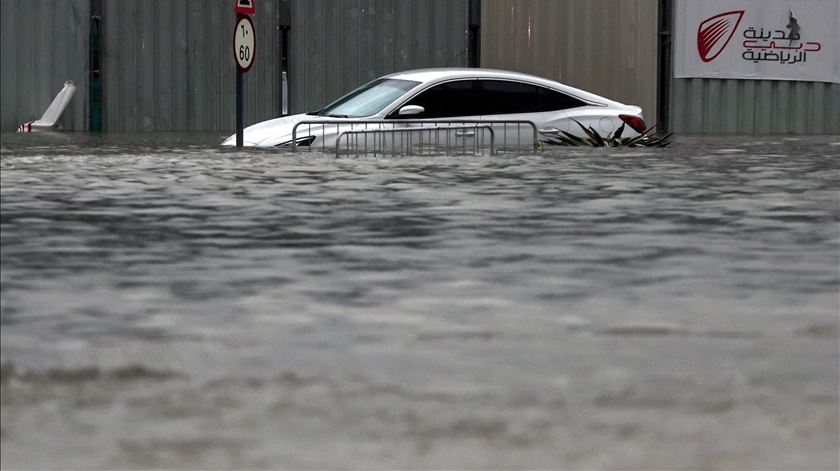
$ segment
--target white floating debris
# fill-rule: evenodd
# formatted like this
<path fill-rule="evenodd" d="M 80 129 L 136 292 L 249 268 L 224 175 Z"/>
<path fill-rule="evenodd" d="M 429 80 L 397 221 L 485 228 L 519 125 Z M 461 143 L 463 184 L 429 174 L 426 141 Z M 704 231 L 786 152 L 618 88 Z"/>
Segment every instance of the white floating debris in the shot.
<path fill-rule="evenodd" d="M 76 87 L 72 80 L 67 80 L 61 89 L 43 114 L 40 119 L 21 124 L 18 128 L 17 132 L 47 131 L 51 130 L 63 113 L 76 91 Z"/>

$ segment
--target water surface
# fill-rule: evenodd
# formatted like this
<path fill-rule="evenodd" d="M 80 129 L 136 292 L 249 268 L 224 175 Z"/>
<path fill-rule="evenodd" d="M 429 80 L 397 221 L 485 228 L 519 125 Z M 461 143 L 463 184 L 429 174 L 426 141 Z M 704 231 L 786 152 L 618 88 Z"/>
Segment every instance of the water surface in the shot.
<path fill-rule="evenodd" d="M 45 136 L 3 134 L 0 173 L 2 420 L 2 467 L 333 468 L 823 468 L 838 468 L 838 288 L 840 281 L 840 137 L 681 138 L 669 149 L 554 149 L 534 155 L 368 158 L 221 149 L 217 135 L 145 134 L 102 137 L 68 134 Z"/>

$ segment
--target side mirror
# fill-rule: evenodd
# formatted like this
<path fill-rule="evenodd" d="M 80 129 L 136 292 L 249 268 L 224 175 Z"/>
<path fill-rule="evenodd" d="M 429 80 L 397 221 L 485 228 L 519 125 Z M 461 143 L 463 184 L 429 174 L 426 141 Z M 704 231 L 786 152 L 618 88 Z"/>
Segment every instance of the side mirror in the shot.
<path fill-rule="evenodd" d="M 408 105 L 401 108 L 398 112 L 398 116 L 411 116 L 420 114 L 424 112 L 425 108 L 421 106 L 417 105 Z"/>

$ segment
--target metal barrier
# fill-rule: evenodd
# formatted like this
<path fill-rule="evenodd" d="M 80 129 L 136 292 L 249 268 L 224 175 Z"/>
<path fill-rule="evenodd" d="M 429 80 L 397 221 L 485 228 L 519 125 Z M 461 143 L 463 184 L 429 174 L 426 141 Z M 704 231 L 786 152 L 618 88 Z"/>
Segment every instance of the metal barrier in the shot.
<path fill-rule="evenodd" d="M 490 155 L 494 155 L 495 145 L 495 132 L 490 124 L 473 126 L 419 127 L 343 131 L 336 138 L 335 151 L 336 155 L 346 154 L 365 155 L 369 154 L 378 155 L 415 155 L 426 156 L 448 154 L 478 154 L 483 148 L 484 138 L 480 139 L 476 132 L 480 130 L 488 133 L 490 138 L 488 148 Z M 345 146 L 341 146 L 342 138 L 346 137 Z M 441 132 L 446 134 L 441 138 Z M 416 141 L 414 134 L 418 135 Z M 371 143 L 369 137 L 373 137 Z"/>
<path fill-rule="evenodd" d="M 533 121 L 518 120 L 358 120 L 337 119 L 333 120 L 308 120 L 299 122 L 293 127 L 290 148 L 293 153 L 304 148 L 309 151 L 334 152 L 338 155 L 342 152 L 363 155 L 369 153 L 387 155 L 437 155 L 449 153 L 481 153 L 489 149 L 491 153 L 518 151 L 534 152 L 539 149 L 537 125 Z M 341 147 L 342 140 L 346 142 L 345 147 Z"/>

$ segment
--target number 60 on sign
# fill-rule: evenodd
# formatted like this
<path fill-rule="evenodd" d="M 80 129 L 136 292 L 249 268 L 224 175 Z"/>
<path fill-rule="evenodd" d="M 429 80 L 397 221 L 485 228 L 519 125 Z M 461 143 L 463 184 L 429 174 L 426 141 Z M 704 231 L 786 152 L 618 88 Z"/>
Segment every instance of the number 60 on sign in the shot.
<path fill-rule="evenodd" d="M 233 50 L 234 56 L 238 69 L 243 73 L 248 71 L 252 66 L 255 54 L 255 33 L 252 21 L 249 16 L 239 15 L 234 31 L 233 44 Z"/>

